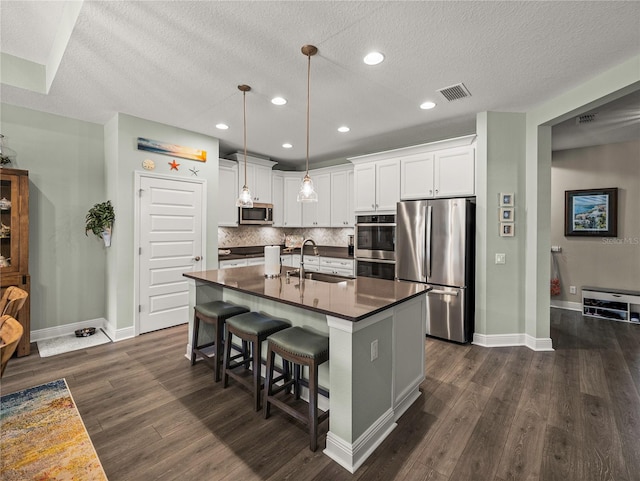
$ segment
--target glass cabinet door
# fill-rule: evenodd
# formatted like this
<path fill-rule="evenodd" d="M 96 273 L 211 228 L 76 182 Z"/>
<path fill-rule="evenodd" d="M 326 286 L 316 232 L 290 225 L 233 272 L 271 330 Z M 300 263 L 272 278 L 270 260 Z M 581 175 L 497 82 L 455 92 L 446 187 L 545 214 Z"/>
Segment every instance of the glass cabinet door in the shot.
<path fill-rule="evenodd" d="M 18 271 L 19 267 L 19 232 L 18 179 L 16 175 L 6 175 L 0 171 L 2 175 L 0 183 L 0 272 L 3 275 Z"/>

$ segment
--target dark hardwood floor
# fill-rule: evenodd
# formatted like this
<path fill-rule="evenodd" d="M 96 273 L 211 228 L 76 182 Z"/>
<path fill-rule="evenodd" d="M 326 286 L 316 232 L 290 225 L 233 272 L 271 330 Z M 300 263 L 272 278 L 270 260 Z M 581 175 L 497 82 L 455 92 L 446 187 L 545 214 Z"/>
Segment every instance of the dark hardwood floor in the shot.
<path fill-rule="evenodd" d="M 252 411 L 250 395 L 235 383 L 226 389 L 212 381 L 212 371 L 201 363 L 191 367 L 184 355 L 187 335 L 186 326 L 168 329 L 124 341 L 43 359 L 34 350 L 31 356 L 11 359 L 1 383 L 3 395 L 65 376 L 110 481 L 129 480 L 299 480 L 505 481 L 512 480 L 534 481 L 640 480 L 640 326 L 582 317 L 579 313 L 552 309 L 552 336 L 555 352 L 534 352 L 525 347 L 485 348 L 427 339 L 427 377 L 422 386 L 423 396 L 402 416 L 396 429 L 353 476 L 322 453 L 324 436 L 316 453 L 309 452 L 306 429 L 276 409 L 268 421 Z"/>

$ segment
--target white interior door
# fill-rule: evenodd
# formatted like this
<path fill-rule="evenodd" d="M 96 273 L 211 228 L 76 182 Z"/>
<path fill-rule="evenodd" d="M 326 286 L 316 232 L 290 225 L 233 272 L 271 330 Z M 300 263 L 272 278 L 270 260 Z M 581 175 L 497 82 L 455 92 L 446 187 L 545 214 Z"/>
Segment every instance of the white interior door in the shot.
<path fill-rule="evenodd" d="M 204 193 L 203 183 L 142 176 L 140 180 L 139 257 L 139 334 L 189 322 L 189 292 L 187 280 L 182 273 L 202 269 L 203 233 L 205 222 L 203 217 Z"/>

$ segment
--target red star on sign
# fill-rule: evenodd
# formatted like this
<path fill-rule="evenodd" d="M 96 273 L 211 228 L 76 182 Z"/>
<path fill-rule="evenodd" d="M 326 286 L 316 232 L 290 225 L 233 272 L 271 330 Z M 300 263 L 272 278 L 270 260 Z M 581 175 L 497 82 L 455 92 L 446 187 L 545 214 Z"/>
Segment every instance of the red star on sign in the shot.
<path fill-rule="evenodd" d="M 178 166 L 180 166 L 180 164 L 176 163 L 176 160 L 174 159 L 173 158 L 172 162 L 168 163 L 170 166 L 170 170 L 174 170 L 178 171 Z"/>

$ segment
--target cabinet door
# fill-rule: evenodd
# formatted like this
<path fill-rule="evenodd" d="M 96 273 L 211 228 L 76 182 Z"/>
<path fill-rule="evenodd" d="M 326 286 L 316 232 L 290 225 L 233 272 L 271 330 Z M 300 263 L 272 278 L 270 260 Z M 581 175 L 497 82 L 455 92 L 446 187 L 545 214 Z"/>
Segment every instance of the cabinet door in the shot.
<path fill-rule="evenodd" d="M 474 195 L 475 191 L 475 150 L 472 146 L 471 147 L 457 148 L 435 153 L 435 182 L 434 184 L 436 197 L 449 197 L 467 195 Z"/>
<path fill-rule="evenodd" d="M 400 195 L 402 200 L 421 199 L 428 198 L 434 196 L 434 155 L 431 153 L 412 156 L 401 159 L 401 190 Z"/>
<path fill-rule="evenodd" d="M 353 171 L 340 171 L 331 173 L 331 189 L 332 193 L 331 200 L 331 227 L 348 227 L 353 225 Z"/>
<path fill-rule="evenodd" d="M 318 202 L 302 203 L 302 219 L 304 227 L 330 227 L 331 189 L 331 177 L 329 173 L 321 174 L 316 174 L 310 173 L 316 193 L 318 194 Z"/>
<path fill-rule="evenodd" d="M 376 168 L 375 163 L 368 163 L 354 166 L 354 208 L 355 212 L 370 212 L 375 211 L 376 197 L 375 193 L 376 183 Z"/>
<path fill-rule="evenodd" d="M 302 212 L 301 203 L 297 203 L 297 196 L 302 178 L 296 177 L 284 177 L 284 196 L 283 207 L 284 213 L 283 226 L 288 227 L 300 227 L 302 224 Z"/>
<path fill-rule="evenodd" d="M 249 187 L 254 189 L 253 194 L 255 202 L 264 203 L 272 203 L 272 172 L 271 167 L 268 167 L 260 165 L 254 165 L 254 187 Z"/>
<path fill-rule="evenodd" d="M 239 267 L 247 266 L 247 259 L 236 259 L 234 260 L 228 260 L 220 261 L 219 264 L 219 269 L 223 269 Z"/>
<path fill-rule="evenodd" d="M 238 193 L 236 186 L 238 182 L 237 166 L 229 167 L 220 165 L 219 170 L 218 199 L 218 226 L 238 226 L 238 208 L 234 205 L 237 199 Z"/>
<path fill-rule="evenodd" d="M 274 174 L 272 176 L 272 192 L 273 214 L 273 227 L 282 227 L 284 224 L 284 179 L 282 175 Z"/>
<path fill-rule="evenodd" d="M 376 167 L 376 211 L 381 212 L 395 212 L 397 203 L 400 199 L 400 162 L 397 158 L 393 160 L 383 161 L 376 162 Z"/>

